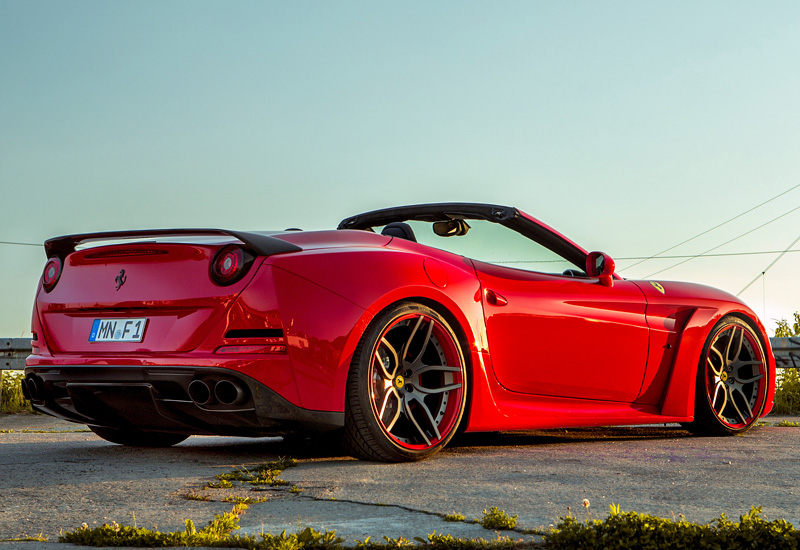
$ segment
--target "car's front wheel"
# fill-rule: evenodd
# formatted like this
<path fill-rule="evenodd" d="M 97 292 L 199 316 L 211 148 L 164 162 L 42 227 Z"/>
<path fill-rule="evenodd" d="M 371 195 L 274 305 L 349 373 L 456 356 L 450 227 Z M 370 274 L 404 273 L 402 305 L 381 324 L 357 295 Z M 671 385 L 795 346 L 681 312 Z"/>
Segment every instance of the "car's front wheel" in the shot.
<path fill-rule="evenodd" d="M 355 353 L 347 384 L 345 422 L 345 443 L 350 453 L 362 459 L 389 462 L 411 461 L 423 459 L 443 448 L 456 432 L 464 413 L 467 395 L 467 376 L 465 360 L 456 335 L 446 320 L 434 310 L 418 303 L 402 303 L 386 310 L 376 317 L 362 337 Z"/>
<path fill-rule="evenodd" d="M 705 344 L 698 372 L 695 407 L 695 421 L 686 426 L 697 435 L 723 435 L 743 433 L 754 425 L 764 409 L 768 386 L 768 365 L 762 344 L 757 334 L 749 324 L 738 317 L 726 316 L 718 322 L 712 330 Z"/>
<path fill-rule="evenodd" d="M 94 433 L 103 439 L 112 443 L 137 447 L 168 447 L 181 442 L 190 436 L 183 434 L 177 434 L 161 432 L 148 432 L 93 426 L 88 426 Z"/>

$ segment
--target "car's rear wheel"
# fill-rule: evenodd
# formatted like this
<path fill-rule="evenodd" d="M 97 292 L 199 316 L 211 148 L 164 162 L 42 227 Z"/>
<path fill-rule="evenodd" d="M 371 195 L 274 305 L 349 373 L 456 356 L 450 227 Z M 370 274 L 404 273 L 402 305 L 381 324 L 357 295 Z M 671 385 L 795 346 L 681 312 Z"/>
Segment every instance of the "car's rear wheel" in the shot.
<path fill-rule="evenodd" d="M 764 409 L 768 386 L 768 365 L 760 338 L 747 322 L 737 317 L 727 316 L 720 320 L 712 330 L 705 344 L 698 372 L 695 407 L 695 421 L 686 426 L 697 435 L 725 435 L 743 433 L 754 425 Z"/>
<path fill-rule="evenodd" d="M 148 432 L 93 426 L 88 426 L 94 433 L 103 439 L 112 443 L 137 447 L 168 447 L 181 442 L 190 436 L 183 434 L 177 434 L 161 432 Z"/>
<path fill-rule="evenodd" d="M 446 320 L 434 310 L 418 303 L 403 303 L 386 310 L 371 323 L 357 347 L 347 385 L 345 420 L 345 444 L 350 453 L 362 459 L 390 462 L 422 460 L 443 448 L 456 432 L 464 413 L 467 394 L 467 376 L 465 360 L 456 335 Z"/>

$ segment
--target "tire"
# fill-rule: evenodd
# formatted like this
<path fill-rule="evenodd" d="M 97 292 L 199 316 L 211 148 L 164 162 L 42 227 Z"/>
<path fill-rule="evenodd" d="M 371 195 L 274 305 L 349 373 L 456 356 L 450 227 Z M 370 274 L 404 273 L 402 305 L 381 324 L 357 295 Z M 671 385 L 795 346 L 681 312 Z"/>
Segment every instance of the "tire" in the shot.
<path fill-rule="evenodd" d="M 190 435 L 159 432 L 146 432 L 94 426 L 88 426 L 94 433 L 103 439 L 112 443 L 136 447 L 168 447 L 184 441 Z"/>
<path fill-rule="evenodd" d="M 435 311 L 421 304 L 407 302 L 387 309 L 376 317 L 363 335 L 354 355 L 346 391 L 344 444 L 349 453 L 361 459 L 385 462 L 400 462 L 422 460 L 441 450 L 455 434 L 463 417 L 467 399 L 468 380 L 464 356 L 455 333 L 445 319 Z"/>
<path fill-rule="evenodd" d="M 718 436 L 744 433 L 754 425 L 765 407 L 768 384 L 768 367 L 762 343 L 758 335 L 748 323 L 738 317 L 726 316 L 716 324 L 709 335 L 703 350 L 698 370 L 695 405 L 695 421 L 685 426 L 696 435 Z"/>

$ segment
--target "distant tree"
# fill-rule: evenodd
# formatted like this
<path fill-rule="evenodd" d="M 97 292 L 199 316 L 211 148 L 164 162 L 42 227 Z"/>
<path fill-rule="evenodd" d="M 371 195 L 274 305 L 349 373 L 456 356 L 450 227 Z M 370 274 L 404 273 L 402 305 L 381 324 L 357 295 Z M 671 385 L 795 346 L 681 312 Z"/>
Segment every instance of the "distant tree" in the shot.
<path fill-rule="evenodd" d="M 777 328 L 775 330 L 775 337 L 795 337 L 800 336 L 800 312 L 793 313 L 794 321 L 793 325 L 790 328 L 788 321 L 785 319 L 776 320 L 777 324 Z"/>

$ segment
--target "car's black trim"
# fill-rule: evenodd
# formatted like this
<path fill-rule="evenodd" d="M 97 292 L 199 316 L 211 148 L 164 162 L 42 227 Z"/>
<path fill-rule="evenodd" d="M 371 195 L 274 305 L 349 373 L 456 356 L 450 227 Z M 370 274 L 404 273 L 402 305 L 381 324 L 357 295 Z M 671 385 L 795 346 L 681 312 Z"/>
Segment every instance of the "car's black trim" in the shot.
<path fill-rule="evenodd" d="M 243 243 L 247 249 L 260 256 L 266 256 L 283 253 L 302 251 L 300 247 L 275 237 L 260 233 L 235 231 L 209 228 L 202 228 L 198 229 L 162 229 L 140 230 L 117 231 L 67 235 L 49 239 L 43 244 L 48 258 L 55 257 L 63 258 L 74 251 L 79 244 L 107 240 L 130 239 L 142 239 L 150 237 L 189 236 L 199 236 L 218 235 L 234 237 Z"/>
<path fill-rule="evenodd" d="M 560 255 L 581 269 L 585 268 L 587 252 L 521 214 L 518 209 L 506 206 L 476 203 L 434 203 L 381 209 L 349 217 L 340 222 L 337 229 L 368 229 L 392 223 L 413 220 L 429 222 L 444 221 L 455 219 L 479 219 L 501 224 L 515 231 Z"/>
<path fill-rule="evenodd" d="M 255 437 L 296 432 L 324 432 L 343 427 L 344 413 L 308 410 L 294 405 L 266 386 L 252 378 L 229 369 L 206 367 L 63 366 L 27 367 L 26 380 L 34 377 L 41 392 L 32 403 L 35 410 L 77 423 L 126 430 L 166 432 L 198 435 L 205 434 L 248 436 Z M 189 396 L 189 385 L 193 380 L 230 381 L 239 384 L 246 390 L 241 403 L 229 405 L 220 404 L 198 405 Z"/>
<path fill-rule="evenodd" d="M 436 203 L 387 208 L 356 215 L 345 219 L 338 225 L 338 229 L 365 229 L 390 223 L 411 220 L 431 222 L 455 219 L 481 219 L 501 223 L 520 216 L 519 212 L 516 208 L 498 205 L 474 203 Z"/>

